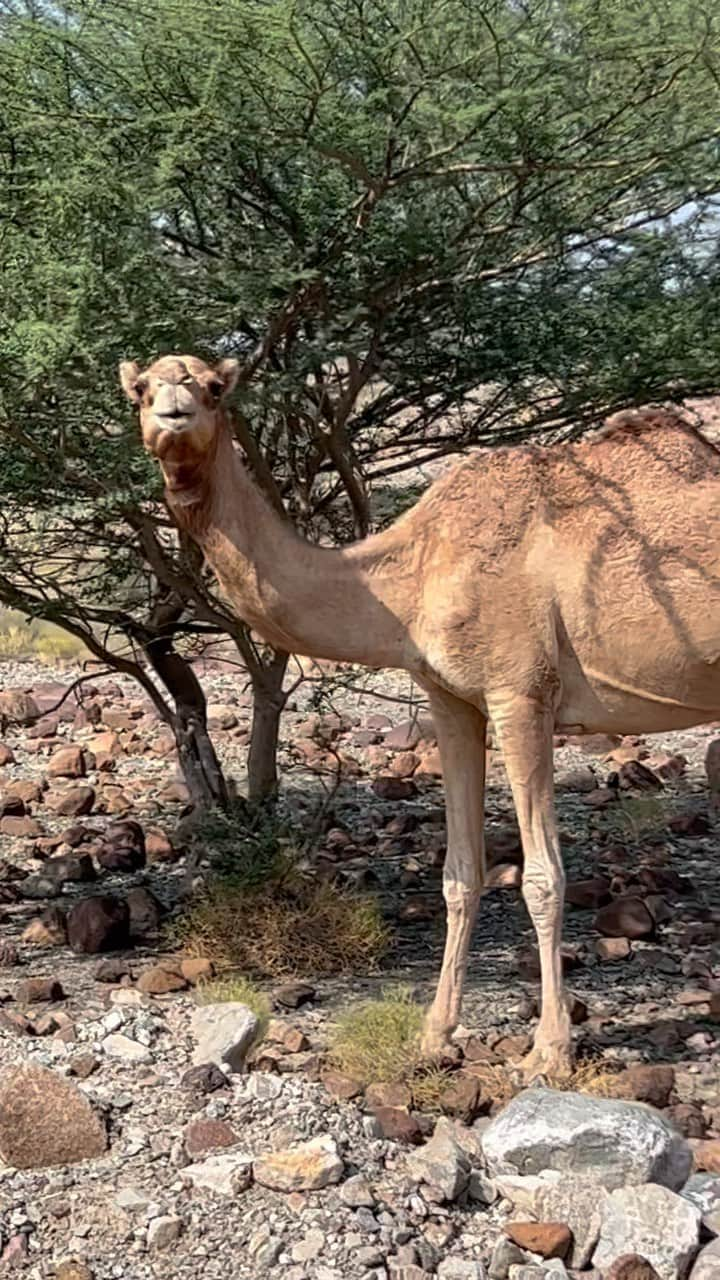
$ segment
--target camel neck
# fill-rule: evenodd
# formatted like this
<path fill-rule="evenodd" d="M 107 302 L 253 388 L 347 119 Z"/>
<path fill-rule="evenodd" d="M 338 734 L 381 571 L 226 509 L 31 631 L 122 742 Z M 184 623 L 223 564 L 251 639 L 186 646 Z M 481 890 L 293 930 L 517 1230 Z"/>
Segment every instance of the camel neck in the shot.
<path fill-rule="evenodd" d="M 275 647 L 309 656 L 380 666 L 412 666 L 407 630 L 410 569 L 406 564 L 401 541 L 390 530 L 342 549 L 321 548 L 304 540 L 274 511 L 250 477 L 232 443 L 228 428 L 219 431 L 215 451 L 192 495 L 202 493 L 201 506 L 194 502 L 186 504 L 173 493 L 167 494 L 179 523 L 190 531 L 201 546 L 228 599 L 241 618 Z"/>

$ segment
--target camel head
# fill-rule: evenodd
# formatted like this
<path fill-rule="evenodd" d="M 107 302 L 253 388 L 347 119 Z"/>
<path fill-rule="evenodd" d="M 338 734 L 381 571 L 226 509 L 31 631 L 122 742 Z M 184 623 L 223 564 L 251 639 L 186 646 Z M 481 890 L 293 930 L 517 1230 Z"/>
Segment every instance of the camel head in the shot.
<path fill-rule="evenodd" d="M 182 488 L 182 475 L 194 470 L 211 449 L 224 420 L 223 403 L 236 385 L 239 368 L 237 360 L 225 359 L 213 368 L 194 356 L 167 355 L 157 360 L 143 372 L 135 361 L 120 364 L 120 382 L 129 400 L 138 408 L 143 442 L 146 449 L 160 461 L 171 489 Z"/>

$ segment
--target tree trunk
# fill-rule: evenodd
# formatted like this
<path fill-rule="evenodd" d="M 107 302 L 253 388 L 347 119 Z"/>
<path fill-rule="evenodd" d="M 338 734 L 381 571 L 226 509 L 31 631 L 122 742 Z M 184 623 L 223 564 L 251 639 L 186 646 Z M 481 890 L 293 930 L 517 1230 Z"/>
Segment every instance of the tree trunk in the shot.
<path fill-rule="evenodd" d="M 171 723 L 177 747 L 180 765 L 194 807 L 201 808 L 219 807 L 226 808 L 229 802 L 228 789 L 221 766 L 208 733 L 206 700 L 202 688 L 190 666 L 172 647 L 172 643 L 166 635 L 147 641 L 144 647 L 149 661 L 174 701 L 175 711 Z"/>
<path fill-rule="evenodd" d="M 248 757 L 248 796 L 251 803 L 261 803 L 269 800 L 277 793 L 278 785 L 277 753 L 281 714 L 286 700 L 282 688 L 289 655 L 275 652 L 269 664 L 249 667 L 253 692 L 253 711 L 250 746 Z"/>

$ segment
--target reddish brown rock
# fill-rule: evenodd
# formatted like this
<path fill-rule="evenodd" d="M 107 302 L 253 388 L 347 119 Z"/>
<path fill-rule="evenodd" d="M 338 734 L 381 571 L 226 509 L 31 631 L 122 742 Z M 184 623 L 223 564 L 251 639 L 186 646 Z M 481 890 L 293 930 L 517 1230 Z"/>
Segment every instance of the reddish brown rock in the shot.
<path fill-rule="evenodd" d="M 14 794 L 8 790 L 2 795 L 0 795 L 0 817 L 18 817 L 25 816 L 26 812 L 26 808 L 25 803 L 21 796 Z"/>
<path fill-rule="evenodd" d="M 595 809 L 602 809 L 614 804 L 617 802 L 617 796 L 615 790 L 609 787 L 600 787 L 583 796 L 583 802 L 588 808 Z"/>
<path fill-rule="evenodd" d="M 624 1255 L 614 1261 L 610 1267 L 604 1274 L 604 1280 L 660 1280 L 659 1276 L 652 1265 L 642 1256 L 635 1254 L 630 1255 Z"/>
<path fill-rule="evenodd" d="M 0 939 L 0 967 L 13 967 L 19 964 L 19 956 L 17 948 L 9 939 Z"/>
<path fill-rule="evenodd" d="M 657 1108 L 667 1107 L 675 1086 L 675 1072 L 673 1066 L 662 1064 L 632 1066 L 625 1069 L 614 1082 L 620 1097 L 650 1104 Z"/>
<path fill-rule="evenodd" d="M 28 693 L 18 689 L 11 689 L 0 693 L 0 720 L 3 716 L 12 722 L 22 725 L 28 725 L 40 716 L 40 710 L 34 698 Z"/>
<path fill-rule="evenodd" d="M 565 1258 L 572 1243 L 572 1232 L 565 1223 L 538 1223 L 514 1222 L 507 1225 L 505 1229 L 508 1238 L 519 1247 L 540 1256 L 544 1259 Z"/>
<path fill-rule="evenodd" d="M 122 949 L 129 945 L 129 911 L 125 902 L 110 895 L 86 898 L 73 906 L 67 918 L 68 941 L 73 951 L 80 954 L 91 954 Z"/>
<path fill-rule="evenodd" d="M 489 1099 L 484 1098 L 479 1079 L 470 1073 L 462 1071 L 453 1076 L 448 1084 L 441 1092 L 438 1099 L 440 1110 L 446 1115 L 457 1118 L 469 1125 L 484 1111 L 489 1108 Z"/>
<path fill-rule="evenodd" d="M 43 836 L 43 828 L 37 820 L 28 816 L 7 816 L 0 818 L 0 834 L 18 838 L 31 838 Z"/>
<path fill-rule="evenodd" d="M 720 1139 L 703 1139 L 693 1143 L 693 1151 L 696 1171 L 720 1174 Z"/>
<path fill-rule="evenodd" d="M 419 757 L 412 751 L 398 753 L 391 761 L 389 767 L 389 772 L 393 777 L 402 779 L 411 777 L 419 765 Z"/>
<path fill-rule="evenodd" d="M 85 776 L 85 763 L 82 750 L 79 746 L 71 745 L 54 752 L 49 761 L 47 768 L 48 776 L 52 778 L 62 778 L 77 779 Z"/>
<path fill-rule="evenodd" d="M 101 1156 L 107 1148 L 107 1137 L 104 1123 L 80 1091 L 66 1079 L 41 1066 L 23 1065 L 6 1069 L 0 1078 L 0 1156 L 10 1166 L 19 1169 L 41 1168 L 72 1163 Z"/>
<path fill-rule="evenodd" d="M 22 1004 L 37 1003 L 62 1000 L 66 998 L 62 985 L 57 979 L 36 977 L 27 979 L 18 984 L 15 994 L 17 1001 Z"/>
<path fill-rule="evenodd" d="M 412 751 L 422 739 L 434 739 L 435 733 L 433 722 L 426 718 L 412 718 L 402 722 L 387 732 L 383 738 L 383 745 L 392 751 Z"/>
<path fill-rule="evenodd" d="M 310 984 L 298 981 L 291 981 L 283 984 L 274 991 L 273 999 L 275 1004 L 284 1008 L 295 1009 L 313 1001 L 316 996 L 316 989 Z"/>
<path fill-rule="evenodd" d="M 215 972 L 214 964 L 210 959 L 202 957 L 184 957 L 180 963 L 180 971 L 182 975 L 191 986 L 196 986 L 212 979 Z"/>
<path fill-rule="evenodd" d="M 223 1120 L 201 1117 L 191 1122 L 185 1131 L 184 1144 L 187 1155 L 194 1159 L 201 1157 L 211 1151 L 229 1147 L 238 1142 L 238 1137 L 230 1124 Z"/>
<path fill-rule="evenodd" d="M 630 957 L 632 953 L 632 948 L 629 939 L 622 937 L 600 938 L 595 944 L 595 951 L 600 960 L 611 962 L 624 960 Z"/>
<path fill-rule="evenodd" d="M 177 859 L 178 853 L 174 847 L 170 838 L 162 828 L 156 827 L 148 827 L 145 833 L 145 844 L 147 860 L 151 862 L 172 862 Z"/>
<path fill-rule="evenodd" d="M 0 741 L 0 767 L 15 763 L 15 757 L 10 747 Z"/>
<path fill-rule="evenodd" d="M 646 791 L 662 791 L 664 785 L 660 778 L 649 768 L 638 760 L 630 760 L 621 765 L 619 771 L 619 784 L 622 789 Z"/>
<path fill-rule="evenodd" d="M 370 1108 L 374 1110 L 379 1107 L 401 1108 L 409 1109 L 412 1103 L 412 1096 L 410 1088 L 401 1082 L 373 1082 L 366 1087 L 365 1094 L 365 1099 Z"/>
<path fill-rule="evenodd" d="M 31 921 L 22 933 L 22 941 L 36 946 L 45 947 L 63 945 L 67 940 L 67 919 L 64 911 L 58 907 L 48 907 L 42 914 Z"/>
<path fill-rule="evenodd" d="M 697 838 L 709 833 L 710 825 L 707 817 L 699 812 L 688 812 L 681 814 L 677 814 L 668 821 L 668 828 L 673 834 L 690 838 Z"/>
<path fill-rule="evenodd" d="M 412 1114 L 403 1108 L 382 1106 L 373 1109 L 373 1113 L 380 1129 L 382 1136 L 386 1139 L 407 1144 L 419 1144 L 423 1139 L 423 1133 L 417 1118 Z"/>
<path fill-rule="evenodd" d="M 597 913 L 594 922 L 595 929 L 606 937 L 640 939 L 653 935 L 655 927 L 653 916 L 641 899 L 633 896 L 627 896 L 616 899 Z"/>
<path fill-rule="evenodd" d="M 484 887 L 486 891 L 498 889 L 520 889 L 522 885 L 522 871 L 520 867 L 511 863 L 498 863 L 489 870 L 486 878 Z"/>
<path fill-rule="evenodd" d="M 441 779 L 443 776 L 443 767 L 440 752 L 437 746 L 426 750 L 419 748 L 419 763 L 416 772 L 418 776 L 433 779 Z"/>
<path fill-rule="evenodd" d="M 418 792 L 413 780 L 396 778 L 391 776 L 380 776 L 373 782 L 372 788 L 377 797 L 383 800 L 399 801 L 411 798 Z"/>
<path fill-rule="evenodd" d="M 62 792 L 48 792 L 45 801 L 48 807 L 59 816 L 76 817 L 91 813 L 95 805 L 96 793 L 92 786 L 87 785 L 72 788 Z"/>
<path fill-rule="evenodd" d="M 157 932 L 162 914 L 162 907 L 160 903 L 150 890 L 142 886 L 135 886 L 127 892 L 125 899 L 128 907 L 130 936 L 133 941 L 143 941 L 154 936 Z"/>
<path fill-rule="evenodd" d="M 182 974 L 162 965 L 156 965 L 142 972 L 137 980 L 136 985 L 139 990 L 149 994 L 158 995 L 187 990 L 188 983 Z"/>
<path fill-rule="evenodd" d="M 580 881 L 571 882 L 567 884 L 565 892 L 565 900 L 569 905 L 582 909 L 592 909 L 596 910 L 606 905 L 610 900 L 610 881 L 603 876 Z"/>
<path fill-rule="evenodd" d="M 342 1101 L 354 1099 L 362 1093 L 362 1085 L 356 1080 L 338 1071 L 328 1070 L 322 1074 L 322 1084 L 331 1096 Z"/>
<path fill-rule="evenodd" d="M 0 1009 L 0 1026 L 6 1030 L 16 1035 L 34 1035 L 36 1034 L 34 1025 L 27 1016 L 19 1011 Z"/>
<path fill-rule="evenodd" d="M 79 1079 L 85 1079 L 99 1069 L 100 1065 L 100 1061 L 91 1053 L 82 1053 L 72 1058 L 69 1063 L 69 1073 Z"/>
<path fill-rule="evenodd" d="M 678 1103 L 667 1109 L 666 1117 L 674 1127 L 685 1137 L 689 1139 L 700 1139 L 704 1138 L 708 1128 L 708 1123 L 700 1106 L 692 1103 Z"/>

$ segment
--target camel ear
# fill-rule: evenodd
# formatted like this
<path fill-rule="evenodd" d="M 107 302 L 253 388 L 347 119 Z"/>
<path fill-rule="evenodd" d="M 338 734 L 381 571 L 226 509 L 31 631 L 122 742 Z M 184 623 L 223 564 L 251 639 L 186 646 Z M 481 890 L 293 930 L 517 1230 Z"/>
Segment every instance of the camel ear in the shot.
<path fill-rule="evenodd" d="M 140 368 L 136 361 L 122 361 L 119 366 L 119 374 L 121 386 L 130 402 L 136 405 L 140 404 L 141 396 L 141 391 L 137 385 L 140 375 Z"/>
<path fill-rule="evenodd" d="M 232 358 L 228 358 L 219 362 L 215 370 L 215 376 L 219 378 L 223 384 L 223 390 L 222 394 L 223 398 L 229 396 L 237 385 L 240 369 L 239 360 Z"/>

